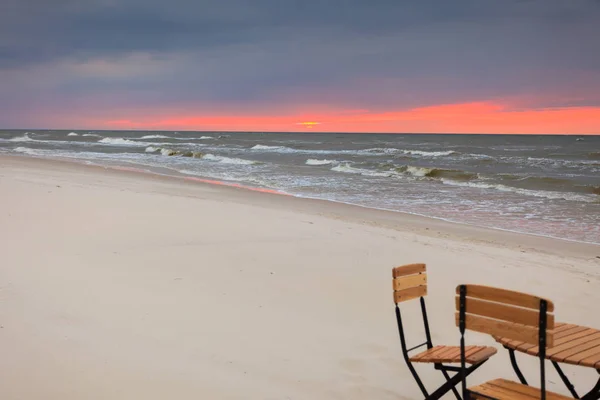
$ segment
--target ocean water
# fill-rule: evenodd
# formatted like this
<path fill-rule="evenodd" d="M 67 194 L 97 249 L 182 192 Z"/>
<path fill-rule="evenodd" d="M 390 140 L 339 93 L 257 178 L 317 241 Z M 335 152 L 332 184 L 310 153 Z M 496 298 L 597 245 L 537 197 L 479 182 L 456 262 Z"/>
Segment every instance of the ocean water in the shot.
<path fill-rule="evenodd" d="M 474 225 L 600 244 L 600 136 L 450 135 L 407 135 L 291 133 L 229 133 L 185 132 L 0 130 L 0 153 L 69 160 L 102 165 L 135 167 L 159 174 L 200 177 L 232 182 L 247 186 L 272 189 L 299 197 L 315 198 L 416 214 Z"/>

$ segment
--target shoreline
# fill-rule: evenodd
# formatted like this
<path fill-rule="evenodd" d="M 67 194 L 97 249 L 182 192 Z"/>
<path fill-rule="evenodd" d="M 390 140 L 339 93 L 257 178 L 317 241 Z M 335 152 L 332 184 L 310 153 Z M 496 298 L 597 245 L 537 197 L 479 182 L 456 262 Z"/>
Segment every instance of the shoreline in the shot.
<path fill-rule="evenodd" d="M 504 247 L 518 246 L 526 250 L 534 250 L 549 254 L 562 255 L 590 260 L 600 257 L 600 244 L 491 227 L 482 226 L 407 212 L 372 207 L 332 200 L 298 196 L 272 189 L 253 187 L 233 182 L 221 181 L 215 179 L 182 175 L 178 176 L 158 173 L 134 167 L 108 166 L 82 162 L 75 160 L 62 160 L 24 155 L 16 155 L 0 154 L 0 166 L 7 161 L 25 166 L 38 164 L 56 168 L 78 169 L 124 175 L 137 179 L 141 179 L 177 182 L 184 185 L 204 185 L 216 187 L 226 190 L 235 190 L 268 196 L 284 197 L 284 201 L 296 201 L 295 205 L 299 205 L 303 202 L 313 202 L 320 212 L 329 214 L 336 218 L 348 218 L 354 221 L 427 236 L 469 240 Z M 278 206 L 285 207 L 285 203 L 280 203 L 275 200 L 269 200 Z M 557 244 L 560 251 L 556 252 Z M 305 210 L 311 210 L 309 205 Z"/>

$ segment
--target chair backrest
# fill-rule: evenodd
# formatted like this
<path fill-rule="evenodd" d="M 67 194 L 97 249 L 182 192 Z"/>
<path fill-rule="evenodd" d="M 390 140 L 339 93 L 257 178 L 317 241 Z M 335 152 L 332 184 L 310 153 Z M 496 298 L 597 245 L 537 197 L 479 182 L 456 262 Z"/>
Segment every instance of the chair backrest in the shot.
<path fill-rule="evenodd" d="M 402 348 L 404 356 L 408 364 L 408 352 L 426 344 L 429 349 L 433 346 L 432 343 L 424 298 L 427 294 L 427 277 L 425 264 L 420 263 L 418 264 L 409 264 L 393 268 L 393 285 L 395 309 Z M 402 319 L 398 303 L 418 298 L 419 300 L 426 338 L 426 342 L 407 350 L 407 348 Z"/>
<path fill-rule="evenodd" d="M 393 279 L 394 301 L 396 304 L 402 302 L 413 299 L 423 297 L 427 295 L 427 281 L 426 264 L 409 264 L 393 268 Z"/>
<path fill-rule="evenodd" d="M 551 347 L 553 343 L 554 315 L 552 314 L 554 307 L 552 302 L 529 294 L 491 287 L 474 285 L 457 286 L 456 307 L 456 323 L 460 328 L 461 296 L 461 287 L 465 290 L 464 302 L 465 314 L 465 328 L 471 330 L 489 334 L 493 336 L 506 338 L 521 341 L 535 345 L 539 344 L 541 331 L 540 327 L 545 324 L 545 342 L 547 347 Z M 545 309 L 542 316 L 541 311 L 542 302 L 545 302 Z"/>
<path fill-rule="evenodd" d="M 461 368 L 464 372 L 465 355 L 464 334 L 466 329 L 523 342 L 538 346 L 539 350 L 542 399 L 545 399 L 545 373 L 544 360 L 547 347 L 552 347 L 554 340 L 554 306 L 551 301 L 532 295 L 498 288 L 476 285 L 459 285 L 456 290 L 456 323 L 461 332 Z M 463 380 L 463 392 L 466 392 L 466 382 Z"/>

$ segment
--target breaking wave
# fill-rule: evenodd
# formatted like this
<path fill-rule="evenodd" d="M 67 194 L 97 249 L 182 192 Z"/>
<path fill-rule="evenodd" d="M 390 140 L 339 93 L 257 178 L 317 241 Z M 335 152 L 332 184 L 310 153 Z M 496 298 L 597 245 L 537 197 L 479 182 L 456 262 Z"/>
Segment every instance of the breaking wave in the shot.
<path fill-rule="evenodd" d="M 431 168 L 407 165 L 399 166 L 389 163 L 379 164 L 377 170 L 354 166 L 349 163 L 342 163 L 331 168 L 332 171 L 345 173 L 358 174 L 365 176 L 397 178 L 406 177 L 410 178 L 435 180 L 448 185 L 497 190 L 505 192 L 511 192 L 523 195 L 551 199 L 590 202 L 597 202 L 600 191 L 600 187 L 594 186 L 586 186 L 581 188 L 582 193 L 573 192 L 576 188 L 570 187 L 570 191 L 546 190 L 538 190 L 485 181 L 486 177 L 481 177 L 479 174 L 467 171 L 438 168 Z M 525 181 L 530 180 L 547 184 L 566 185 L 568 180 L 549 177 L 531 177 L 503 176 L 504 180 L 514 180 Z M 502 179 L 501 175 L 496 177 Z"/>
<path fill-rule="evenodd" d="M 75 132 L 70 132 L 67 136 L 73 137 L 78 136 L 79 136 L 79 134 Z"/>
<path fill-rule="evenodd" d="M 121 146 L 123 145 L 134 146 L 138 146 L 142 143 L 136 142 L 128 139 L 120 138 L 107 138 L 109 137 L 101 139 L 97 142 L 99 143 L 113 145 Z"/>
<path fill-rule="evenodd" d="M 478 174 L 466 171 L 447 169 L 422 167 L 418 166 L 404 165 L 399 166 L 392 163 L 382 163 L 377 165 L 376 170 L 365 168 L 358 168 L 351 165 L 351 163 L 343 163 L 330 169 L 337 172 L 358 173 L 363 175 L 372 176 L 401 177 L 432 179 L 450 179 L 460 181 L 465 181 L 474 180 L 479 178 Z"/>
<path fill-rule="evenodd" d="M 13 150 L 14 152 L 21 153 L 31 155 L 38 155 L 40 154 L 37 150 L 25 147 L 18 147 Z"/>
<path fill-rule="evenodd" d="M 221 156 L 210 154 L 205 154 L 202 159 L 226 164 L 245 165 L 250 165 L 259 164 L 258 162 L 250 160 L 238 158 L 234 158 Z"/>
<path fill-rule="evenodd" d="M 257 144 L 251 148 L 251 150 L 255 150 L 272 151 L 278 151 L 276 150 L 283 151 L 295 151 L 295 149 L 283 146 L 270 146 Z"/>
<path fill-rule="evenodd" d="M 159 139 L 163 138 L 170 139 L 171 137 L 163 135 L 146 135 L 139 138 L 140 139 Z"/>
<path fill-rule="evenodd" d="M 96 137 L 101 138 L 102 136 L 97 134 L 88 133 L 86 134 L 81 135 L 84 137 Z"/>
<path fill-rule="evenodd" d="M 36 140 L 30 137 L 28 132 L 27 132 L 22 136 L 14 137 L 10 139 L 9 140 L 9 141 L 14 142 L 29 142 L 36 141 Z"/>
<path fill-rule="evenodd" d="M 364 176 L 383 177 L 389 177 L 395 174 L 391 171 L 376 171 L 369 169 L 352 167 L 349 163 L 342 163 L 342 164 L 335 166 L 330 170 L 344 173 L 359 174 Z"/>
<path fill-rule="evenodd" d="M 323 160 L 315 159 L 309 159 L 304 163 L 307 165 L 319 166 L 322 165 L 328 165 L 333 164 L 338 162 L 334 160 L 321 159 Z"/>
<path fill-rule="evenodd" d="M 446 156 L 458 153 L 454 151 L 431 151 L 409 150 L 402 150 L 400 151 L 404 154 L 411 155 L 416 155 L 426 157 L 437 157 Z"/>
<path fill-rule="evenodd" d="M 497 184 L 478 182 L 461 182 L 449 180 L 443 180 L 443 183 L 448 185 L 469 187 L 482 189 L 495 190 L 505 192 L 511 192 L 523 195 L 549 199 L 556 200 L 565 200 L 587 202 L 596 202 L 597 200 L 596 196 L 569 192 L 538 190 L 527 189 L 514 187 L 501 184 Z"/>
<path fill-rule="evenodd" d="M 197 158 L 199 159 L 227 164 L 248 165 L 260 164 L 260 162 L 245 159 L 221 156 L 208 153 L 189 151 L 182 151 L 166 148 L 148 146 L 145 150 L 146 153 L 153 153 L 157 154 L 159 153 L 164 156 L 171 157 L 175 156 L 184 157 Z"/>
<path fill-rule="evenodd" d="M 328 155 L 333 155 L 337 154 L 342 155 L 375 156 L 394 155 L 400 154 L 408 156 L 431 157 L 439 157 L 459 154 L 455 151 L 426 151 L 401 149 L 389 147 L 390 148 L 378 148 L 358 149 L 354 150 L 348 149 L 331 150 L 321 149 L 299 149 L 283 146 L 275 146 L 256 144 L 250 150 L 283 153 L 317 154 Z"/>
<path fill-rule="evenodd" d="M 182 141 L 199 140 L 204 140 L 215 139 L 215 138 L 211 136 L 191 137 L 177 137 L 162 135 L 155 134 L 153 135 L 147 135 L 137 138 L 130 137 L 132 138 L 127 138 L 127 139 L 136 140 L 141 140 L 162 139 L 166 139 Z"/>

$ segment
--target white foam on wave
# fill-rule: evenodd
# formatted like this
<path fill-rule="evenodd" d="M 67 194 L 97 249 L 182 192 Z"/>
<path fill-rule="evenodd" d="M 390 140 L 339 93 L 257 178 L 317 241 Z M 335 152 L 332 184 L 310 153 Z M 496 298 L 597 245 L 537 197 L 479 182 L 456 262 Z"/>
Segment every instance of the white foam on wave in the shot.
<path fill-rule="evenodd" d="M 234 158 L 221 156 L 210 154 L 206 154 L 201 158 L 204 160 L 217 162 L 225 164 L 245 165 L 249 165 L 256 164 L 258 163 L 255 161 L 237 158 Z"/>
<path fill-rule="evenodd" d="M 425 177 L 433 171 L 433 169 L 424 167 L 409 166 L 406 168 L 406 172 L 411 175 L 417 177 Z"/>
<path fill-rule="evenodd" d="M 99 139 L 98 143 L 121 146 L 122 145 L 132 145 L 137 146 L 142 145 L 144 145 L 139 142 L 137 142 L 130 140 L 122 138 L 104 138 L 100 140 Z"/>
<path fill-rule="evenodd" d="M 322 165 L 328 165 L 333 164 L 338 162 L 334 160 L 322 159 L 323 160 L 315 159 L 309 159 L 304 163 L 307 165 L 319 166 Z"/>
<path fill-rule="evenodd" d="M 31 155 L 38 155 L 40 154 L 37 150 L 25 147 L 18 147 L 12 150 L 15 152 Z"/>
<path fill-rule="evenodd" d="M 411 150 L 402 150 L 403 153 L 409 155 L 415 155 L 427 157 L 438 157 L 451 155 L 457 153 L 454 151 L 431 151 Z"/>
<path fill-rule="evenodd" d="M 129 140 L 140 140 L 163 139 L 168 139 L 181 141 L 202 140 L 208 140 L 215 139 L 215 138 L 211 136 L 191 137 L 176 137 L 164 135 L 152 134 L 154 135 L 146 135 L 138 138 L 134 137 L 129 137 L 124 139 Z"/>
<path fill-rule="evenodd" d="M 257 144 L 250 149 L 252 150 L 256 150 L 275 151 L 288 150 L 294 151 L 294 149 L 283 146 L 273 146 L 263 145 Z"/>
<path fill-rule="evenodd" d="M 170 138 L 169 136 L 161 135 L 146 135 L 136 139 L 157 139 L 164 138 L 168 139 Z M 137 138 L 133 138 L 131 139 L 135 139 Z"/>
<path fill-rule="evenodd" d="M 177 151 L 165 148 L 160 148 L 160 151 L 163 156 L 173 156 L 178 154 L 178 152 Z"/>
<path fill-rule="evenodd" d="M 393 172 L 389 171 L 385 172 L 381 171 L 376 171 L 365 169 L 352 167 L 349 163 L 342 163 L 342 164 L 335 166 L 331 169 L 332 171 L 346 173 L 357 174 L 365 176 L 382 177 L 389 177 L 395 175 Z"/>
<path fill-rule="evenodd" d="M 88 134 L 84 134 L 81 136 L 88 137 L 96 137 L 101 138 L 102 136 L 97 134 L 87 133 Z"/>
<path fill-rule="evenodd" d="M 71 132 L 66 136 L 72 137 L 79 136 L 79 134 L 75 132 Z"/>
<path fill-rule="evenodd" d="M 148 146 L 145 150 L 145 152 L 150 153 L 154 153 L 162 149 L 159 149 L 161 148 L 150 146 Z"/>
<path fill-rule="evenodd" d="M 358 150 L 343 150 L 343 152 L 356 153 L 356 154 L 365 155 L 395 154 L 401 152 L 402 152 L 402 150 L 395 148 L 368 148 L 370 149 Z"/>
<path fill-rule="evenodd" d="M 457 153 L 454 151 L 430 151 L 412 150 L 400 149 L 391 147 L 385 148 L 378 148 L 358 149 L 354 150 L 348 149 L 341 149 L 337 150 L 331 149 L 299 149 L 283 146 L 276 146 L 257 144 L 252 147 L 251 150 L 260 151 L 266 151 L 282 153 L 320 154 L 326 154 L 330 155 L 337 154 L 359 155 L 366 156 L 375 156 L 401 154 L 413 156 L 430 157 L 437 157 L 448 156 Z"/>
<path fill-rule="evenodd" d="M 500 184 L 496 184 L 477 182 L 466 182 L 442 179 L 443 183 L 448 185 L 457 186 L 470 187 L 482 189 L 496 190 L 504 192 L 511 192 L 523 195 L 556 200 L 565 200 L 587 202 L 593 202 L 597 201 L 597 196 L 580 194 L 568 192 L 546 191 L 542 191 L 512 187 Z"/>
<path fill-rule="evenodd" d="M 10 139 L 9 140 L 9 141 L 14 142 L 29 142 L 36 141 L 36 140 L 29 137 L 29 132 L 27 132 L 22 136 L 14 137 Z"/>

